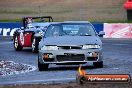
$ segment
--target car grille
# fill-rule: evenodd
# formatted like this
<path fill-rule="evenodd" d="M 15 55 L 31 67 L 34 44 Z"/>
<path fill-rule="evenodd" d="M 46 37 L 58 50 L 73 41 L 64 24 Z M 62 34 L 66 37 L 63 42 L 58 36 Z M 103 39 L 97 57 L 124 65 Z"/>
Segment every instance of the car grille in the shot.
<path fill-rule="evenodd" d="M 57 61 L 84 61 L 85 60 L 85 56 L 82 54 L 78 54 L 76 55 L 72 54 L 68 54 L 66 55 L 57 55 L 56 57 Z"/>
<path fill-rule="evenodd" d="M 58 46 L 59 49 L 66 49 L 64 50 L 71 49 L 82 49 L 82 46 Z"/>

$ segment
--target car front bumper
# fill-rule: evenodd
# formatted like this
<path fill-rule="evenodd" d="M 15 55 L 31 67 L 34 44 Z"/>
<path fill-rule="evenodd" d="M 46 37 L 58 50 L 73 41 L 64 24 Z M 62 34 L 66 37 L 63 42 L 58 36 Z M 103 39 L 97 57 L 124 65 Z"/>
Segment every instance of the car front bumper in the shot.
<path fill-rule="evenodd" d="M 102 53 L 102 49 L 91 49 L 87 50 L 59 50 L 49 51 L 39 50 L 39 55 L 38 59 L 39 57 L 39 62 L 43 64 L 45 63 L 46 64 L 84 64 L 88 62 L 98 62 L 102 61 L 103 56 Z"/>

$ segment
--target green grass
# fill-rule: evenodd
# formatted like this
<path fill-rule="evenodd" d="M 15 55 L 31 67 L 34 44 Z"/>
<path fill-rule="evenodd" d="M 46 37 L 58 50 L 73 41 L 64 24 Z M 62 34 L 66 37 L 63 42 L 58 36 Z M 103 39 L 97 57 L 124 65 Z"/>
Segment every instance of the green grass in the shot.
<path fill-rule="evenodd" d="M 30 14 L 37 13 L 37 12 L 29 10 L 20 10 L 22 9 L 18 10 L 13 10 L 1 9 L 0 12 L 0 14 L 4 13 L 5 14 Z"/>
<path fill-rule="evenodd" d="M 15 19 L 13 20 L 0 20 L 0 22 L 21 22 L 21 19 Z"/>
<path fill-rule="evenodd" d="M 99 22 L 116 23 L 123 23 L 128 22 L 126 23 L 131 23 L 132 21 L 127 21 L 126 18 L 126 12 L 123 7 L 123 4 L 125 0 L 101 0 L 97 1 L 93 0 L 75 0 L 77 1 L 71 0 L 41 0 L 35 1 L 37 0 L 32 0 L 32 2 L 28 0 L 19 0 L 21 1 L 12 0 L 12 2 L 7 1 L 9 0 L 3 1 L 1 0 L 0 3 L 0 23 L 1 21 L 8 22 L 12 21 L 15 22 L 20 22 L 20 21 L 22 17 L 31 16 L 37 16 L 39 15 L 44 16 L 49 15 L 53 17 L 55 21 L 73 20 L 80 20 L 80 19 L 84 20 L 88 20 L 91 22 Z M 39 13 L 40 11 L 40 15 Z M 103 4 L 104 3 L 106 4 Z"/>

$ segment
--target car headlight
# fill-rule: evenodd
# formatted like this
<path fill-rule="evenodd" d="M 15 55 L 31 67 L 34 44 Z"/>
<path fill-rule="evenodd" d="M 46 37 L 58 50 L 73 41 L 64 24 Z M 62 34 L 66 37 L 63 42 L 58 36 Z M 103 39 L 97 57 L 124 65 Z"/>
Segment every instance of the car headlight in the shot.
<path fill-rule="evenodd" d="M 40 49 L 43 50 L 58 50 L 58 47 L 56 46 L 44 46 Z"/>
<path fill-rule="evenodd" d="M 93 45 L 83 45 L 82 49 L 96 49 L 101 48 L 100 45 L 95 45 L 97 44 Z"/>

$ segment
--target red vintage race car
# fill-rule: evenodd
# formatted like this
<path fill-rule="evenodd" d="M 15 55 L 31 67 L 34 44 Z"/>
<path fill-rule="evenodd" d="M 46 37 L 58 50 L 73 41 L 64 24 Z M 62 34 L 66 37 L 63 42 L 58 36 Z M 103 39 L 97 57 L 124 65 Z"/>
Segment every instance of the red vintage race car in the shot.
<path fill-rule="evenodd" d="M 53 18 L 50 16 L 44 16 L 42 17 L 25 17 L 22 19 L 23 23 L 23 27 L 20 27 L 22 28 L 16 30 L 13 35 L 13 40 L 14 40 L 13 44 L 14 42 L 14 47 L 16 51 L 19 51 L 23 49 L 23 47 L 32 47 L 32 52 L 38 52 L 38 46 L 41 39 L 44 34 L 44 32 L 49 24 L 51 23 L 49 22 L 53 22 Z"/>

